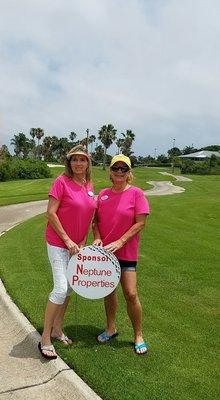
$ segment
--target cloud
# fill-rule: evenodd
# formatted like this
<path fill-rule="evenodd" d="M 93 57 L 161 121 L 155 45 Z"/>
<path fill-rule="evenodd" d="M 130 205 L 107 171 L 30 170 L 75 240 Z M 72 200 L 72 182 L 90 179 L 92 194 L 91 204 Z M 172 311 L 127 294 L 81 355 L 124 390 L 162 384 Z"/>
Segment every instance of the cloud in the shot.
<path fill-rule="evenodd" d="M 42 127 L 47 135 L 67 136 L 73 129 L 83 138 L 87 127 L 94 135 L 104 123 L 113 123 L 119 133 L 131 128 L 136 135 L 134 151 L 137 155 L 154 154 L 156 148 L 158 154 L 164 153 L 171 147 L 174 137 L 179 148 L 192 144 L 196 147 L 219 143 L 220 114 L 219 110 L 220 98 L 220 56 L 217 51 L 220 31 L 218 18 L 220 11 L 220 4 L 218 0 L 210 0 L 209 6 L 205 0 L 186 0 L 182 2 L 174 0 L 86 0 L 74 1 L 28 0 L 15 1 L 9 0 L 1 6 L 0 26 L 1 41 L 0 50 L 1 59 L 0 75 L 3 79 L 0 84 L 1 95 L 0 100 L 0 144 L 4 143 L 8 144 L 15 133 L 22 132 L 28 135 L 31 127 Z"/>

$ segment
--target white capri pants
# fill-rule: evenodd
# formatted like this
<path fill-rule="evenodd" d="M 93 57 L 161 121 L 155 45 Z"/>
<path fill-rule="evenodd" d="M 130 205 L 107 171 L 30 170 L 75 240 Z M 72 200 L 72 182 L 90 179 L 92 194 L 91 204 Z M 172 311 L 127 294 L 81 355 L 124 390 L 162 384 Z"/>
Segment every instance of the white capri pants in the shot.
<path fill-rule="evenodd" d="M 49 260 L 52 268 L 54 286 L 52 291 L 49 295 L 49 299 L 52 303 L 57 304 L 63 304 L 67 296 L 70 296 L 72 289 L 68 282 L 65 274 L 68 264 L 70 257 L 69 251 L 67 249 L 58 247 L 57 246 L 53 246 L 47 243 L 47 248 Z"/>

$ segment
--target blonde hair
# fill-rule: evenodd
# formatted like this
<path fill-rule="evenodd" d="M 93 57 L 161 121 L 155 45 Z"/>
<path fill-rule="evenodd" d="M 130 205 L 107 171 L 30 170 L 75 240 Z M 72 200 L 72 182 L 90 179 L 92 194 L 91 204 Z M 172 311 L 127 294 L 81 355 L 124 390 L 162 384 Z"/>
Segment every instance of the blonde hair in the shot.
<path fill-rule="evenodd" d="M 91 181 L 91 160 L 89 155 L 84 147 L 84 146 L 79 144 L 71 149 L 67 154 L 65 160 L 65 170 L 64 175 L 65 175 L 70 178 L 73 178 L 74 175 L 71 166 L 71 157 L 74 155 L 83 155 L 87 158 L 88 164 L 86 171 L 85 177 L 86 181 L 87 182 Z"/>

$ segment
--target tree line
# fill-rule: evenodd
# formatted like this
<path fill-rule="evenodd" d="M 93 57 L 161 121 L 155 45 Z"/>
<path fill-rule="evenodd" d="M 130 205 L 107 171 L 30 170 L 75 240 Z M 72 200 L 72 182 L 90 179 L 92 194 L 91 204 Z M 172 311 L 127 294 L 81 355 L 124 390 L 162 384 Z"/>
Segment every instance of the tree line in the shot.
<path fill-rule="evenodd" d="M 117 131 L 112 124 L 106 124 L 99 129 L 97 136 L 89 134 L 89 129 L 86 130 L 86 136 L 82 139 L 78 139 L 77 133 L 72 131 L 65 137 L 61 137 L 46 135 L 42 128 L 31 128 L 29 134 L 30 138 L 26 136 L 22 131 L 14 135 L 10 142 L 14 149 L 14 156 L 20 159 L 31 159 L 42 160 L 53 163 L 63 163 L 66 153 L 73 147 L 78 144 L 83 144 L 91 154 L 93 165 L 103 164 L 103 169 L 110 161 L 111 156 L 107 154 L 107 151 L 114 142 L 116 146 L 118 154 L 122 153 L 130 157 L 133 165 L 162 166 L 167 166 L 174 162 L 176 166 L 180 162 L 179 155 L 187 154 L 202 150 L 220 151 L 220 146 L 216 145 L 206 147 L 198 149 L 191 146 L 185 146 L 182 150 L 177 147 L 173 147 L 167 151 L 167 155 L 161 154 L 153 157 L 149 155 L 145 156 L 135 156 L 132 150 L 132 146 L 135 140 L 135 135 L 133 131 L 128 129 L 125 133 L 121 133 L 117 137 Z M 5 144 L 0 149 L 0 159 L 13 157 Z"/>
<path fill-rule="evenodd" d="M 108 160 L 107 149 L 115 142 L 118 153 L 122 153 L 128 156 L 132 156 L 132 145 L 135 139 L 135 135 L 132 130 L 128 130 L 124 133 L 120 133 L 121 137 L 117 137 L 117 131 L 112 124 L 108 124 L 102 126 L 98 132 L 97 137 L 94 135 L 89 135 L 89 130 L 87 130 L 87 135 L 82 139 L 77 138 L 77 133 L 73 131 L 68 134 L 68 137 L 46 136 L 44 130 L 41 128 L 31 128 L 29 134 L 31 138 L 27 137 L 22 131 L 14 135 L 10 143 L 14 148 L 14 155 L 19 158 L 24 159 L 32 158 L 49 162 L 63 162 L 66 154 L 71 148 L 78 144 L 83 144 L 91 154 L 92 160 L 96 163 L 103 163 L 104 168 Z M 11 155 L 6 145 L 3 145 L 0 149 L 0 156 L 10 157 Z M 97 144 L 97 139 L 101 143 Z M 95 148 L 93 148 L 95 143 Z"/>

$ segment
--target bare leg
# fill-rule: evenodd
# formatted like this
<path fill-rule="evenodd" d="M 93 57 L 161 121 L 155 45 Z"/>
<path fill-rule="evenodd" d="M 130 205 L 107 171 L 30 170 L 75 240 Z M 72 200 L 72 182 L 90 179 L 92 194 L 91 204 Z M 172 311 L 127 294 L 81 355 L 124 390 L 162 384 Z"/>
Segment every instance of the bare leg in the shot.
<path fill-rule="evenodd" d="M 114 290 L 114 292 L 107 296 L 104 300 L 105 309 L 107 322 L 107 326 L 106 333 L 109 335 L 111 335 L 115 333 L 116 331 L 115 321 L 116 317 L 116 313 L 118 305 L 117 293 Z"/>
<path fill-rule="evenodd" d="M 61 305 L 60 306 L 55 316 L 53 323 L 52 332 L 52 336 L 62 336 L 63 332 L 62 329 L 62 325 L 64 317 L 68 304 L 69 304 L 70 296 L 67 296 L 64 303 Z"/>
<path fill-rule="evenodd" d="M 142 326 L 142 308 L 138 297 L 137 290 L 137 286 L 136 271 L 123 271 L 121 278 L 121 283 L 124 295 L 127 305 L 127 311 L 133 327 L 134 331 L 134 340 L 135 344 L 143 343 Z"/>
<path fill-rule="evenodd" d="M 55 317 L 61 306 L 48 301 L 45 312 L 44 325 L 44 329 L 42 334 L 41 343 L 42 346 L 47 346 L 51 345 L 51 332 L 53 325 L 53 324 Z M 46 355 L 50 355 L 50 352 L 44 350 L 44 352 Z"/>
<path fill-rule="evenodd" d="M 41 345 L 41 350 L 43 346 L 50 346 L 52 333 L 59 337 L 63 335 L 62 328 L 62 324 L 65 312 L 70 298 L 65 296 L 65 300 L 63 304 L 57 304 L 49 300 L 48 301 L 45 312 L 44 325 L 44 329 L 42 334 Z M 67 251 L 65 251 L 62 249 L 57 249 L 56 247 L 48 245 L 48 254 L 52 269 L 54 285 L 54 288 L 50 295 L 51 300 L 54 296 L 55 300 L 57 295 L 62 299 L 64 294 L 68 288 L 67 280 L 65 274 L 65 269 L 68 263 L 69 256 Z"/>

